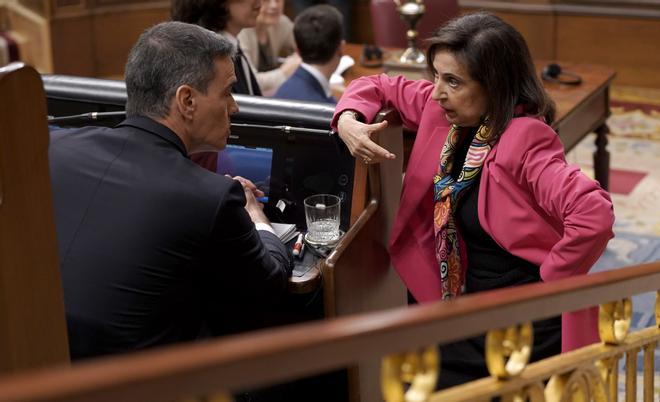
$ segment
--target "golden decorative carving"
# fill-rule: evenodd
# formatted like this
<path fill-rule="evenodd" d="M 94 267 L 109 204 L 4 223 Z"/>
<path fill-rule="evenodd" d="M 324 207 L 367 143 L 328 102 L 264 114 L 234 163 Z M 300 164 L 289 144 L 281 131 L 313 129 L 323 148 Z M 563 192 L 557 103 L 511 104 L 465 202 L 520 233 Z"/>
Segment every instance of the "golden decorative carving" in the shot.
<path fill-rule="evenodd" d="M 596 402 L 609 402 L 609 394 L 601 377 L 600 371 L 594 366 L 574 370 L 568 373 L 553 375 L 550 379 L 545 389 L 545 400 L 548 402 L 570 402 L 568 401 L 583 402 L 591 401 Z"/>
<path fill-rule="evenodd" d="M 630 298 L 620 300 L 600 305 L 599 313 L 599 334 L 602 341 L 608 344 L 620 344 L 626 337 L 630 328 L 632 313 L 632 302 Z"/>
<path fill-rule="evenodd" d="M 384 358 L 381 365 L 381 389 L 386 402 L 421 402 L 426 400 L 434 391 L 439 372 L 440 358 L 437 346 L 431 346 L 419 351 L 391 355 Z"/>
<path fill-rule="evenodd" d="M 607 388 L 609 395 L 617 396 L 618 392 L 618 372 L 619 374 L 618 365 L 619 361 L 622 355 L 621 354 L 608 358 L 607 358 L 596 361 L 595 365 L 599 372 L 602 380 Z"/>
<path fill-rule="evenodd" d="M 517 375 L 523 371 L 529 360 L 533 343 L 533 333 L 532 324 L 528 322 L 517 326 L 489 331 L 486 337 L 486 348 L 485 346 L 487 368 L 493 377 L 500 379 L 510 378 Z"/>
<path fill-rule="evenodd" d="M 659 329 L 660 327 L 660 290 L 658 290 L 655 295 L 655 324 Z"/>
<path fill-rule="evenodd" d="M 502 395 L 502 402 L 545 402 L 544 390 L 544 386 L 542 382 L 538 382 L 529 385 L 521 390 L 510 394 Z"/>
<path fill-rule="evenodd" d="M 626 354 L 625 371 L 625 389 L 626 401 L 637 401 L 637 357 L 639 353 L 640 347 L 636 347 L 631 349 L 627 350 Z"/>
<path fill-rule="evenodd" d="M 653 400 L 654 388 L 654 373 L 655 375 L 654 353 L 658 342 L 652 342 L 644 346 L 644 365 L 643 388 L 643 397 L 645 402 Z"/>

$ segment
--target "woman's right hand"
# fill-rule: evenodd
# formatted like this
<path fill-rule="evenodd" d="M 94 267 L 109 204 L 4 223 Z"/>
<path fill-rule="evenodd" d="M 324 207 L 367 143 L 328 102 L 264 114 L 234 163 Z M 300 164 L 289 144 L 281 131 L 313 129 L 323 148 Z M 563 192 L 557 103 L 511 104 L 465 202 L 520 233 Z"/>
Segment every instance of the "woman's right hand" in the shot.
<path fill-rule="evenodd" d="M 280 66 L 279 68 L 284 74 L 287 78 L 291 76 L 297 69 L 300 65 L 302 61 L 301 57 L 296 53 L 291 54 L 293 55 L 288 56 Z"/>
<path fill-rule="evenodd" d="M 342 140 L 347 146 L 350 152 L 354 157 L 362 160 L 365 164 L 374 163 L 379 163 L 385 160 L 395 159 L 396 155 L 381 147 L 372 140 L 372 137 L 385 129 L 388 125 L 388 121 L 372 124 L 364 124 L 355 119 L 351 113 L 343 113 L 340 117 L 337 123 L 338 134 Z"/>

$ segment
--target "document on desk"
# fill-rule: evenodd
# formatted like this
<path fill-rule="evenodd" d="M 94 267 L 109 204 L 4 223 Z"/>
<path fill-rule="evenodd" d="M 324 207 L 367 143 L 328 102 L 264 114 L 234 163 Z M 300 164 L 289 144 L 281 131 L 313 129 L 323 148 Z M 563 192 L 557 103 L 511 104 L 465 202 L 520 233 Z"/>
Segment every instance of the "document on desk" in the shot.
<path fill-rule="evenodd" d="M 271 223 L 276 235 L 278 236 L 283 243 L 287 243 L 294 238 L 300 233 L 296 228 L 295 224 Z"/>

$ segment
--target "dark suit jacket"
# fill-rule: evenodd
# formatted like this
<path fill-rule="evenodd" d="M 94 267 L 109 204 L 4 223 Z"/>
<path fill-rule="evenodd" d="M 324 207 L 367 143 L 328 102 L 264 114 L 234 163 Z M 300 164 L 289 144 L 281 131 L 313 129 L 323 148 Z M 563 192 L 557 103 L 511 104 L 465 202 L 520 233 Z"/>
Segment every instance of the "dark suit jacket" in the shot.
<path fill-rule="evenodd" d="M 333 96 L 327 97 L 322 86 L 315 77 L 302 67 L 298 67 L 292 76 L 284 82 L 277 91 L 273 97 L 277 98 L 307 101 L 311 101 L 336 104 L 336 100 Z"/>
<path fill-rule="evenodd" d="M 49 155 L 62 278 L 72 359 L 126 351 L 197 338 L 202 328 L 214 335 L 233 330 L 231 317 L 273 302 L 285 291 L 292 268 L 290 253 L 276 236 L 266 231 L 257 231 L 244 208 L 245 198 L 239 182 L 204 170 L 188 159 L 182 141 L 169 129 L 146 117 L 131 117 L 115 128 L 93 127 L 69 130 L 57 130 L 52 133 Z"/>

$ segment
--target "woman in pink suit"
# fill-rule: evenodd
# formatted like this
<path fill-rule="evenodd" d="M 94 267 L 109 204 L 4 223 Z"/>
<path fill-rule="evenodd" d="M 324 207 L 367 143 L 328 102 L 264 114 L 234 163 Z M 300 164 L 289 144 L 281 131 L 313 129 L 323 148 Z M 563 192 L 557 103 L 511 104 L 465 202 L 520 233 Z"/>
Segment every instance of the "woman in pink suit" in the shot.
<path fill-rule="evenodd" d="M 613 213 L 610 198 L 597 183 L 583 175 L 577 167 L 567 165 L 559 137 L 549 125 L 554 117 L 554 106 L 538 79 L 525 41 L 515 29 L 490 13 L 475 13 L 460 17 L 442 26 L 429 41 L 427 60 L 435 82 L 406 80 L 402 77 L 372 76 L 352 81 L 337 106 L 333 124 L 353 155 L 368 164 L 396 157 L 370 140 L 371 135 L 383 129 L 387 123 L 368 124 L 382 107 L 393 107 L 398 110 L 405 125 L 417 132 L 405 175 L 400 205 L 390 239 L 390 253 L 394 265 L 415 301 L 422 302 L 452 298 L 461 294 L 585 274 L 601 254 L 612 235 Z M 597 341 L 597 318 L 591 309 L 533 323 L 535 334 L 534 360 Z M 487 375 L 483 358 L 483 336 L 443 346 L 441 388 Z"/>

